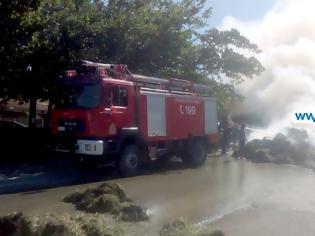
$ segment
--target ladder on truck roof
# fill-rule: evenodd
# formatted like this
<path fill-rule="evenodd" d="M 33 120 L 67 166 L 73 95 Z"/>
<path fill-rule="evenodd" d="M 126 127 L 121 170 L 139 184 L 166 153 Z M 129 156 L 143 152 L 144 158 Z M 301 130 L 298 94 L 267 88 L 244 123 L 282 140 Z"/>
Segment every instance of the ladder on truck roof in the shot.
<path fill-rule="evenodd" d="M 184 80 L 175 78 L 167 79 L 159 78 L 151 76 L 147 76 L 138 74 L 132 74 L 128 69 L 126 65 L 116 64 L 108 64 L 98 63 L 87 61 L 82 61 L 82 66 L 93 67 L 96 69 L 100 68 L 104 68 L 115 74 L 118 79 L 122 79 L 134 82 L 134 84 L 142 89 L 153 90 L 151 91 L 158 90 L 164 91 L 166 90 L 175 93 L 185 93 L 185 94 L 189 93 L 191 94 L 206 95 L 210 90 L 209 86 L 202 84 L 193 83 L 192 81 Z"/>

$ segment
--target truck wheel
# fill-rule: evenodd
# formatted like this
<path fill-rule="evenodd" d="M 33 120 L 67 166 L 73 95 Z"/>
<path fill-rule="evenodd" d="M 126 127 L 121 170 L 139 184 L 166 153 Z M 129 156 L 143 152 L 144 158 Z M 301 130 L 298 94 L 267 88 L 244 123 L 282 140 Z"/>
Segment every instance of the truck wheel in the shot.
<path fill-rule="evenodd" d="M 206 160 L 207 156 L 207 153 L 206 148 L 203 142 L 201 141 L 195 141 L 189 149 L 183 154 L 182 159 L 185 164 L 190 167 L 197 167 L 203 165 Z"/>
<path fill-rule="evenodd" d="M 119 158 L 119 165 L 118 167 L 121 175 L 125 177 L 134 176 L 138 174 L 140 170 L 141 164 L 141 158 L 139 148 L 135 145 L 127 145 L 122 151 Z"/>

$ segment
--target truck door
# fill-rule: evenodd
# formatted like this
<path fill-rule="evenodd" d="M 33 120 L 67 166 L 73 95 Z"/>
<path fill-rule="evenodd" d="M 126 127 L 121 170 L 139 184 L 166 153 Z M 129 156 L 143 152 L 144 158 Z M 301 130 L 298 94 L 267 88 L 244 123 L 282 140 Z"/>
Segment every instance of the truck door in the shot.
<path fill-rule="evenodd" d="M 131 99 L 129 98 L 131 95 L 128 86 L 120 85 L 111 85 L 109 88 L 109 94 L 111 107 L 112 121 L 116 127 L 117 131 L 121 128 L 126 127 L 130 127 L 134 125 L 134 112 L 132 108 L 135 107 L 130 103 Z"/>

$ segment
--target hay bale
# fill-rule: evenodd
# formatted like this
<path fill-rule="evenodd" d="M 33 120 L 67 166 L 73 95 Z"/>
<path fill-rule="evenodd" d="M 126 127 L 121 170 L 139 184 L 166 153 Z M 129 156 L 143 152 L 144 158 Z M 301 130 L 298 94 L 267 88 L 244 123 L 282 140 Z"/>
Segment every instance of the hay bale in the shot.
<path fill-rule="evenodd" d="M 123 208 L 121 212 L 121 219 L 124 221 L 134 222 L 141 221 L 145 221 L 149 219 L 149 217 L 144 209 L 139 206 L 133 205 L 128 205 L 124 207 Z"/>
<path fill-rule="evenodd" d="M 6 216 L 0 217 L 0 235 L 10 236 L 19 235 L 25 235 L 30 236 L 34 235 L 33 231 L 32 230 L 31 223 L 28 218 L 27 218 L 21 213 L 16 213 Z"/>
<path fill-rule="evenodd" d="M 60 215 L 55 215 L 51 214 L 49 215 L 43 215 L 31 218 L 32 224 L 34 228 L 34 232 L 36 233 L 36 236 L 62 236 L 60 235 L 69 236 L 81 236 L 83 231 L 82 232 L 81 227 L 72 217 L 68 216 Z"/>
<path fill-rule="evenodd" d="M 77 201 L 72 202 L 76 207 L 77 210 L 83 211 L 87 211 L 87 210 L 91 204 L 93 204 L 97 199 L 94 195 L 90 190 L 88 190 L 83 193 L 82 194 L 81 198 L 78 198 Z"/>
<path fill-rule="evenodd" d="M 117 197 L 121 202 L 131 201 L 126 195 L 122 188 L 118 185 L 114 183 L 104 183 L 97 187 L 88 189 L 82 193 L 78 192 L 76 192 L 67 196 L 62 200 L 65 202 L 74 204 L 78 206 L 79 204 L 79 210 L 83 208 L 89 204 L 89 202 L 93 201 L 94 199 L 104 195 L 107 194 L 113 195 Z"/>
<path fill-rule="evenodd" d="M 281 153 L 274 157 L 274 159 L 273 163 L 278 164 L 295 164 L 295 163 L 294 159 L 290 156 L 284 153 Z"/>
<path fill-rule="evenodd" d="M 287 137 L 280 133 L 275 136 L 276 137 L 272 140 L 271 155 L 275 156 L 281 154 L 283 155 L 284 154 L 290 155 L 291 154 L 293 150 L 291 142 L 289 141 Z"/>
<path fill-rule="evenodd" d="M 63 202 L 68 203 L 77 203 L 81 201 L 82 201 L 83 197 L 83 193 L 77 192 L 74 193 L 67 196 L 63 199 Z"/>
<path fill-rule="evenodd" d="M 69 229 L 66 225 L 61 222 L 48 222 L 50 223 L 46 223 L 46 224 L 43 229 L 43 230 L 40 235 L 43 236 L 75 236 L 75 234 L 69 230 Z"/>
<path fill-rule="evenodd" d="M 94 213 L 107 213 L 115 215 L 119 215 L 120 212 L 122 207 L 120 201 L 118 197 L 112 194 L 105 194 L 95 199 L 88 204 L 84 210 L 87 212 Z"/>
<path fill-rule="evenodd" d="M 82 235 L 87 236 L 102 236 L 125 235 L 124 230 L 122 229 L 120 224 L 114 221 L 108 219 L 108 217 L 107 217 L 102 214 L 90 214 L 82 213 L 77 217 L 76 216 L 75 220 L 81 227 L 83 231 Z"/>
<path fill-rule="evenodd" d="M 271 163 L 273 159 L 272 158 L 268 151 L 269 150 L 260 149 L 262 150 L 256 150 L 256 151 L 250 158 L 253 162 L 260 163 Z"/>
<path fill-rule="evenodd" d="M 255 162 L 262 163 L 290 164 L 291 164 L 304 166 L 307 167 L 313 166 L 310 164 L 310 160 L 313 160 L 315 156 L 315 147 L 309 143 L 308 143 L 307 139 L 309 138 L 307 132 L 304 130 L 300 130 L 293 128 L 289 128 L 287 137 L 281 133 L 278 134 L 271 140 L 264 139 L 260 140 L 257 139 L 250 142 L 246 145 L 244 156 L 249 159 Z"/>
<path fill-rule="evenodd" d="M 91 214 L 81 213 L 74 217 L 70 215 L 62 216 L 51 215 L 32 217 L 25 217 L 20 213 L 16 213 L 8 216 L 0 217 L 0 236 L 100 236 L 125 235 L 123 229 L 118 225 L 112 225 L 111 220 L 108 221 L 109 218 L 101 214 Z"/>
<path fill-rule="evenodd" d="M 123 189 L 118 184 L 112 183 L 105 183 L 103 184 L 102 184 L 97 188 L 93 191 L 96 191 L 94 192 L 100 195 L 103 194 L 112 194 L 117 196 L 122 202 L 127 201 L 131 201 L 126 195 Z"/>
<path fill-rule="evenodd" d="M 99 228 L 96 220 L 94 218 L 92 221 L 91 219 L 88 223 L 84 223 L 82 226 L 82 230 L 83 229 L 86 235 L 87 236 L 103 236 L 104 234 L 102 232 Z"/>
<path fill-rule="evenodd" d="M 304 130 L 293 128 L 288 128 L 288 133 L 287 137 L 292 140 L 299 143 L 302 142 L 306 142 L 306 141 L 309 137 L 309 136 L 306 130 Z"/>
<path fill-rule="evenodd" d="M 258 140 L 260 139 L 256 139 L 252 141 L 247 143 L 246 147 L 246 151 L 249 152 L 254 152 L 258 149 L 271 148 L 272 144 L 273 141 L 268 139 L 264 139 Z"/>
<path fill-rule="evenodd" d="M 269 155 L 272 145 L 272 140 L 265 139 L 259 140 L 260 139 L 255 139 L 254 141 L 248 142 L 245 148 L 244 155 L 247 159 L 254 160 L 258 159 L 257 162 L 263 162 L 260 160 L 265 158 L 260 157 L 256 158 L 257 152 L 259 156 L 263 154 L 258 152 L 262 151 Z M 264 159 L 267 161 L 270 159 L 266 158 Z"/>
<path fill-rule="evenodd" d="M 105 183 L 95 188 L 88 189 L 82 193 L 77 192 L 67 196 L 62 200 L 65 202 L 74 204 L 77 210 L 83 211 L 89 213 L 108 213 L 113 215 L 118 216 L 124 221 L 133 221 L 131 222 L 148 220 L 148 216 L 144 210 L 141 207 L 129 204 L 131 201 L 119 185 L 112 183 Z"/>

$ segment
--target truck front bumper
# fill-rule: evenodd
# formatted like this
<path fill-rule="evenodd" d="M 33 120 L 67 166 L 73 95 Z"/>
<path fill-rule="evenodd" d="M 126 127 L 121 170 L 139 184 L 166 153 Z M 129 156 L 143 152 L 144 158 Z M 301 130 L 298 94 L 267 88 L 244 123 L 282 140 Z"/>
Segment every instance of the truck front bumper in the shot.
<path fill-rule="evenodd" d="M 51 147 L 53 151 L 60 152 L 64 152 L 82 155 L 87 156 L 110 156 L 116 153 L 116 142 L 113 140 L 108 140 L 86 139 L 66 139 L 58 138 L 51 142 Z"/>
<path fill-rule="evenodd" d="M 78 139 L 75 145 L 75 152 L 76 154 L 91 155 L 103 155 L 105 150 L 107 149 L 107 142 L 105 142 L 101 140 L 88 140 Z"/>

